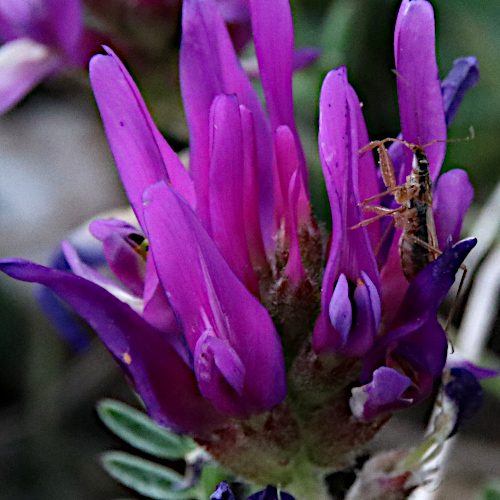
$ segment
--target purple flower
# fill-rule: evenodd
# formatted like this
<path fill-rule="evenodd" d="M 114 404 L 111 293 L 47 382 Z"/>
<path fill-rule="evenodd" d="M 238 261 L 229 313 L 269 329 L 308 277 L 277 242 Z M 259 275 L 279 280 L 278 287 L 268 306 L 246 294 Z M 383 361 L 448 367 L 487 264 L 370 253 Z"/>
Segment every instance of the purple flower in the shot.
<path fill-rule="evenodd" d="M 476 241 L 465 241 L 453 247 L 449 244 L 458 240 L 463 217 L 472 200 L 473 192 L 466 173 L 460 170 L 451 171 L 441 177 L 435 190 L 433 208 L 439 245 L 444 251 L 443 255 L 426 268 L 409 284 L 401 269 L 399 245 L 400 229 L 392 239 L 388 237 L 386 224 L 377 222 L 349 230 L 371 215 L 363 215 L 358 204 L 382 191 L 371 152 L 359 158 L 358 150 L 369 143 L 359 101 L 348 83 L 345 67 L 328 73 L 321 90 L 320 109 L 319 149 L 332 210 L 332 228 L 331 246 L 321 291 L 321 311 L 313 333 L 313 347 L 318 354 L 342 354 L 346 356 L 365 356 L 360 380 L 364 387 L 354 389 L 350 404 L 354 415 L 364 422 L 393 410 L 414 404 L 430 394 L 433 382 L 441 373 L 446 359 L 447 343 L 445 334 L 437 320 L 437 308 L 452 284 L 458 268 Z M 402 139 L 415 144 L 426 144 L 438 141 L 425 147 L 433 181 L 437 178 L 445 153 L 446 126 L 445 111 L 435 55 L 434 19 L 431 5 L 425 0 L 404 0 L 401 6 L 395 29 L 395 54 L 402 133 Z M 469 59 L 467 66 L 449 77 L 444 98 L 448 110 L 456 107 L 469 83 L 466 78 L 475 62 Z M 413 151 L 397 142 L 389 149 L 400 183 L 404 182 L 412 167 Z M 386 261 L 378 259 L 376 253 L 391 242 Z M 450 191 L 457 195 L 450 200 Z"/>
<path fill-rule="evenodd" d="M 320 315 L 313 334 L 313 346 L 317 353 L 337 352 L 349 356 L 363 356 L 371 347 L 379 327 L 381 314 L 380 297 L 380 278 L 369 234 L 374 228 L 362 227 L 355 231 L 350 229 L 362 220 L 361 209 L 357 206 L 369 189 L 378 190 L 374 164 L 361 185 L 358 179 L 358 149 L 368 142 L 366 129 L 361 113 L 360 104 L 353 90 L 347 82 L 346 68 L 340 68 L 329 73 L 324 81 L 320 98 L 320 119 L 319 146 L 325 180 L 332 209 L 332 241 L 322 286 Z M 363 195 L 359 194 L 363 185 Z"/>
<path fill-rule="evenodd" d="M 457 270 L 463 260 L 476 243 L 476 239 L 467 239 L 445 250 L 442 256 L 432 262 L 410 283 L 402 305 L 389 332 L 377 341 L 364 360 L 361 376 L 362 387 L 355 388 L 350 403 L 354 415 L 361 420 L 369 421 L 378 415 L 417 403 L 429 395 L 432 391 L 434 380 L 441 376 L 445 363 L 448 344 L 445 332 L 437 320 L 437 309 L 454 281 Z"/>
<path fill-rule="evenodd" d="M 0 113 L 4 113 L 14 106 L 31 90 L 45 78 L 55 73 L 65 66 L 86 64 L 85 51 L 82 45 L 82 16 L 80 0 L 39 0 L 33 1 L 5 0 L 0 5 L 0 41 L 4 42 L 0 50 L 0 66 L 1 70 L 0 89 Z"/>
<path fill-rule="evenodd" d="M 279 494 L 276 487 L 269 485 L 263 490 L 253 494 L 246 500 L 295 500 L 290 494 L 280 491 Z M 210 497 L 211 500 L 234 500 L 235 498 L 233 493 L 229 485 L 225 482 L 221 482 L 217 487 L 214 492 Z"/>
<path fill-rule="evenodd" d="M 237 58 L 226 27 L 212 1 L 184 1 L 181 53 L 181 85 L 191 137 L 190 166 L 189 174 L 155 126 L 132 79 L 112 51 L 91 59 L 90 77 L 108 138 L 126 191 L 137 218 L 138 227 L 118 220 L 95 221 L 89 229 L 103 244 L 104 256 L 118 281 L 111 280 L 83 263 L 68 243 L 62 247 L 73 274 L 17 260 L 3 261 L 2 270 L 14 277 L 47 285 L 91 324 L 131 378 L 153 417 L 164 424 L 200 435 L 207 430 L 222 426 L 228 417 L 245 417 L 271 408 L 284 399 L 286 392 L 283 350 L 276 328 L 267 309 L 260 303 L 259 283 L 268 278 L 273 264 L 268 259 L 279 243 L 288 256 L 279 278 L 296 287 L 306 276 L 299 247 L 299 228 L 310 223 L 305 162 L 295 126 L 291 96 L 291 80 L 293 61 L 293 32 L 291 14 L 286 2 L 270 5 L 255 0 L 251 6 L 257 52 L 269 110 L 269 119 Z M 281 41 L 269 49 L 275 35 L 265 28 L 272 13 Z"/>
<path fill-rule="evenodd" d="M 119 174 L 137 220 L 133 222 L 114 219 L 93 221 L 88 230 L 100 242 L 110 273 L 104 275 L 85 263 L 68 241 L 61 248 L 72 273 L 16 259 L 0 261 L 0 270 L 17 279 L 44 284 L 71 305 L 97 332 L 141 395 L 151 416 L 161 424 L 192 434 L 221 462 L 259 483 L 295 484 L 294 496 L 321 496 L 322 482 L 311 492 L 309 483 L 299 484 L 304 474 L 344 467 L 360 445 L 371 439 L 393 410 L 411 405 L 428 395 L 433 381 L 441 375 L 446 357 L 447 339 L 437 320 L 437 311 L 474 239 L 454 244 L 473 192 L 461 171 L 442 176 L 437 185 L 435 206 L 437 230 L 443 254 L 422 270 L 410 284 L 404 278 L 397 253 L 397 238 L 387 244 L 388 260 L 377 259 L 378 248 L 384 244 L 384 225 L 378 222 L 353 229 L 367 218 L 358 204 L 382 190 L 372 154 L 359 157 L 359 150 L 369 142 L 359 100 L 348 83 L 346 68 L 335 69 L 326 76 L 320 96 L 319 150 L 332 212 L 333 227 L 325 265 L 323 235 L 313 218 L 309 201 L 307 167 L 293 116 L 292 73 L 294 67 L 293 26 L 288 0 L 251 0 L 249 4 L 255 47 L 268 114 L 239 62 L 227 28 L 214 0 L 184 0 L 180 57 L 181 90 L 190 134 L 189 170 L 185 168 L 156 127 L 132 78 L 111 49 L 91 59 L 89 77 Z M 403 1 L 397 23 L 395 43 L 403 139 L 421 144 L 446 137 L 445 111 L 435 59 L 433 11 L 425 0 Z M 439 142 L 426 148 L 435 180 L 444 157 L 445 143 Z M 456 105 L 464 76 L 456 76 L 446 99 L 449 109 Z M 412 154 L 401 148 L 398 174 L 404 179 L 409 171 Z M 446 194 L 452 188 L 464 196 L 451 204 Z M 275 498 L 276 491 L 268 488 L 258 498 Z M 221 497 L 231 497 L 228 489 L 219 491 Z"/>

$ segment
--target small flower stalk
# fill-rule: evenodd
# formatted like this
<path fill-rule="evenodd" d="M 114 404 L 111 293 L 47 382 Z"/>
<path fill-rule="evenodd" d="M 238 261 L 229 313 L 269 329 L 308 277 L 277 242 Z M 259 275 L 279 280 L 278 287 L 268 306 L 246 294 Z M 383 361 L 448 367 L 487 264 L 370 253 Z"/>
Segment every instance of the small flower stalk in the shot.
<path fill-rule="evenodd" d="M 466 90 L 477 81 L 477 61 L 473 58 L 462 59 L 441 85 L 435 55 L 434 15 L 427 0 L 403 0 L 396 23 L 394 47 L 403 142 L 422 147 L 434 191 L 433 214 L 438 244 L 434 258 L 409 282 L 402 272 L 401 259 L 428 248 L 417 239 L 410 250 L 401 250 L 397 207 L 390 193 L 380 200 L 392 216 L 364 224 L 373 215 L 362 209 L 364 201 L 385 192 L 371 151 L 358 153 L 370 142 L 357 95 L 349 83 L 345 66 L 329 72 L 320 93 L 319 151 L 332 214 L 331 235 L 315 220 L 309 196 L 307 166 L 293 115 L 292 76 L 294 65 L 293 23 L 288 0 L 249 0 L 252 29 L 267 113 L 237 58 L 229 33 L 214 0 L 183 0 L 180 60 L 181 89 L 190 135 L 188 170 L 157 129 L 131 76 L 110 47 L 90 61 L 90 80 L 109 143 L 136 220 L 107 219 L 94 221 L 88 229 L 99 242 L 113 279 L 84 263 L 68 241 L 61 246 L 71 272 L 14 259 L 0 261 L 0 269 L 16 279 L 43 284 L 72 306 L 96 331 L 139 393 L 151 417 L 159 424 L 192 436 L 216 461 L 257 485 L 278 484 L 299 499 L 328 498 L 324 475 L 348 467 L 396 410 L 404 409 L 428 397 L 445 366 L 449 342 L 436 314 L 475 239 L 458 241 L 464 215 L 474 195 L 466 173 L 456 169 L 438 177 L 446 149 L 446 131 Z M 396 141 L 387 150 L 398 184 L 404 184 L 413 167 L 415 151 Z M 222 484 L 211 498 L 232 498 L 230 489 Z M 273 489 L 254 498 L 278 498 Z M 416 471 L 407 469 L 405 480 Z"/>

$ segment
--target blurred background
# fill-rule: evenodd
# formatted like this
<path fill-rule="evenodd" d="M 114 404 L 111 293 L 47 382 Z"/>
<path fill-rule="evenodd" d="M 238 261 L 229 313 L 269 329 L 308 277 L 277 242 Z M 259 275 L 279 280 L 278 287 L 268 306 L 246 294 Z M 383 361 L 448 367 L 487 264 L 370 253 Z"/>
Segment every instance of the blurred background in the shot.
<path fill-rule="evenodd" d="M 33 286 L 0 275 L 0 500 L 109 499 L 134 495 L 113 482 L 99 466 L 99 452 L 127 447 L 107 431 L 96 416 L 95 403 L 105 396 L 133 402 L 134 398 L 110 355 L 90 333 L 88 347 L 76 350 L 53 329 L 33 297 Z M 0 119 L 0 257 L 20 257 L 46 264 L 55 247 L 70 231 L 101 212 L 127 205 L 100 122 L 84 69 L 63 72 L 39 86 L 18 105 Z M 328 70 L 346 63 L 350 81 L 360 95 L 371 138 L 395 137 L 399 130 L 393 51 L 393 30 L 399 4 L 398 0 L 293 0 L 297 46 L 321 47 L 323 56 L 310 67 L 294 75 L 296 117 L 309 163 L 313 200 L 318 217 L 328 223 L 329 207 L 325 196 L 317 148 L 318 97 L 322 79 Z M 480 59 L 481 77 L 478 86 L 468 92 L 450 131 L 450 137 L 459 139 L 469 136 L 469 127 L 474 126 L 475 140 L 450 143 L 444 168 L 465 167 L 476 190 L 475 203 L 466 222 L 466 235 L 500 180 L 500 3 L 496 0 L 432 0 L 436 13 L 439 67 L 443 78 L 457 57 L 475 55 Z M 119 51 L 127 53 L 126 62 L 138 82 L 163 133 L 177 151 L 188 145 L 177 80 L 177 61 L 180 36 L 179 3 L 169 0 L 148 3 L 169 5 L 162 11 L 137 12 L 137 1 L 115 0 L 106 3 L 88 2 L 86 9 L 87 20 L 116 35 Z M 500 391 L 495 382 L 488 384 L 485 406 L 463 432 L 450 462 L 439 499 L 472 499 L 487 480 L 500 477 Z M 410 414 L 398 415 L 378 439 L 380 446 L 403 446 L 419 440 L 430 406 L 423 404 Z M 499 318 L 495 320 L 490 335 L 490 357 L 500 352 Z M 494 213 L 491 224 L 491 240 L 497 239 Z"/>

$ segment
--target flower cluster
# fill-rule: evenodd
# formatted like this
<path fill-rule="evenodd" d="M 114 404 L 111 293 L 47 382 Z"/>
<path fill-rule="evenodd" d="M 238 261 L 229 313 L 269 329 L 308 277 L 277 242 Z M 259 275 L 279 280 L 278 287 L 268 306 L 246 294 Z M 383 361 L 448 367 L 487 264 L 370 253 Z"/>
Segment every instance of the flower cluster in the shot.
<path fill-rule="evenodd" d="M 146 52 L 159 51 L 167 36 L 173 37 L 181 0 L 148 0 L 103 2 L 92 0 L 5 0 L 0 3 L 0 66 L 1 70 L 0 85 L 0 114 L 6 112 L 16 105 L 39 83 L 66 68 L 85 68 L 91 56 L 100 51 L 100 44 L 112 41 L 129 57 L 136 60 Z M 234 42 L 238 49 L 242 49 L 251 37 L 248 4 L 248 0 L 217 0 Z M 134 30 L 129 25 L 127 36 L 123 35 L 125 18 L 138 25 Z M 139 39 L 148 40 L 149 45 L 138 48 Z M 153 36 L 152 31 L 158 32 Z"/>
<path fill-rule="evenodd" d="M 137 221 L 97 220 L 89 227 L 101 244 L 114 280 L 83 263 L 70 243 L 63 242 L 63 251 L 72 273 L 14 259 L 0 261 L 0 270 L 17 279 L 44 284 L 71 305 L 96 331 L 131 380 L 153 418 L 161 424 L 194 436 L 214 457 L 242 475 L 259 483 L 296 484 L 290 491 L 299 496 L 316 497 L 311 484 L 326 471 L 346 466 L 396 409 L 407 407 L 428 396 L 446 361 L 447 338 L 437 319 L 437 310 L 475 240 L 457 242 L 463 217 L 472 199 L 472 189 L 464 171 L 455 170 L 440 176 L 435 189 L 433 210 L 440 253 L 409 283 L 401 271 L 398 229 L 391 235 L 382 221 L 361 225 L 368 217 L 359 204 L 383 191 L 372 153 L 360 156 L 358 151 L 369 143 L 359 100 L 347 80 L 346 67 L 333 70 L 325 77 L 320 96 L 319 151 L 332 212 L 332 231 L 328 238 L 314 219 L 309 199 L 307 167 L 293 115 L 292 78 L 294 52 L 293 24 L 288 0 L 249 0 L 253 36 L 267 113 L 237 58 L 227 27 L 213 0 L 183 0 L 180 60 L 181 91 L 190 132 L 189 171 L 184 166 L 157 129 L 132 78 L 111 48 L 90 60 L 90 80 L 114 158 Z M 402 133 L 405 142 L 424 146 L 431 180 L 436 182 L 445 154 L 446 128 L 478 69 L 474 58 L 461 60 L 441 87 L 436 61 L 433 8 L 426 0 L 403 0 L 397 19 L 394 44 Z M 397 142 L 388 150 L 399 182 L 403 183 L 412 170 L 414 151 Z"/>

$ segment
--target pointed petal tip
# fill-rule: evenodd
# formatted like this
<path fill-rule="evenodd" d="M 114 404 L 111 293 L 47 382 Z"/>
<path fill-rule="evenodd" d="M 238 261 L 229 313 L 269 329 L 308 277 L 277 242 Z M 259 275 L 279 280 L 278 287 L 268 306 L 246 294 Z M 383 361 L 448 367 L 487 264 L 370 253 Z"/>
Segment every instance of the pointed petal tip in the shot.
<path fill-rule="evenodd" d="M 477 244 L 477 238 L 472 237 L 461 240 L 453 246 L 453 250 L 455 250 L 460 257 L 462 262 L 470 252 Z"/>

